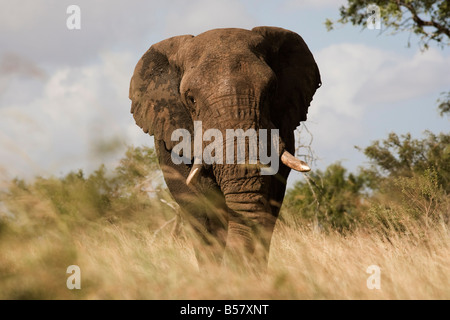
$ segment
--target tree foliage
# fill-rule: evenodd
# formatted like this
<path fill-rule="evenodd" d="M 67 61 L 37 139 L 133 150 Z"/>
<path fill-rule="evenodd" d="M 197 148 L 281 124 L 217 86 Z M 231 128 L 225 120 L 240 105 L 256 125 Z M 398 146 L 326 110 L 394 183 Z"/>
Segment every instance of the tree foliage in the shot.
<path fill-rule="evenodd" d="M 442 117 L 443 117 L 450 114 L 450 91 L 446 92 L 444 92 L 441 94 L 441 98 L 438 99 L 438 109 L 441 116 Z"/>
<path fill-rule="evenodd" d="M 405 31 L 419 35 L 421 43 L 425 49 L 428 48 L 428 43 L 433 42 L 443 47 L 449 44 L 450 36 L 450 4 L 448 0 L 373 0 L 369 1 L 361 0 L 348 0 L 347 4 L 339 8 L 340 18 L 337 22 L 343 24 L 350 23 L 354 25 L 365 27 L 367 20 L 371 14 L 367 9 L 369 4 L 376 4 L 380 9 L 382 28 L 391 29 L 393 34 Z M 327 18 L 325 23 L 329 31 L 334 28 L 334 22 Z"/>
<path fill-rule="evenodd" d="M 163 185 L 154 149 L 146 147 L 129 147 L 116 168 L 109 170 L 103 165 L 87 176 L 82 170 L 71 172 L 62 177 L 39 177 L 29 182 L 17 179 L 13 180 L 6 191 L 0 193 L 0 203 L 4 204 L 9 211 L 11 216 L 19 222 L 22 218 L 31 224 L 40 223 L 41 218 L 50 221 L 65 221 L 65 223 L 82 223 L 99 219 L 113 220 L 119 218 L 126 219 L 130 217 L 147 217 L 147 223 L 158 225 L 161 220 L 165 220 L 168 214 L 174 214 L 173 210 L 161 210 L 161 206 L 167 206 L 159 199 L 165 199 L 170 202 L 170 197 Z M 2 217 L 0 211 L 0 223 Z"/>
<path fill-rule="evenodd" d="M 368 157 L 369 165 L 361 169 L 356 173 L 350 173 L 339 163 L 332 164 L 325 171 L 317 170 L 305 176 L 305 180 L 299 181 L 287 193 L 285 205 L 288 214 L 326 229 L 332 229 L 340 231 L 349 230 L 356 226 L 366 225 L 378 230 L 392 230 L 406 232 L 411 221 L 428 225 L 444 222 L 448 223 L 450 219 L 450 135 L 445 133 L 435 134 L 427 131 L 422 139 L 413 139 L 410 134 L 400 135 L 392 133 L 385 139 L 375 141 L 364 149 L 359 149 Z"/>
<path fill-rule="evenodd" d="M 437 222 L 449 221 L 450 201 L 448 194 L 450 190 L 450 135 L 442 133 L 438 135 L 428 132 L 423 139 L 414 139 L 408 134 L 404 135 L 390 134 L 387 139 L 376 141 L 362 150 L 369 160 L 369 165 L 355 173 L 350 172 L 340 163 L 334 163 L 324 170 L 314 170 L 288 190 L 284 201 L 282 219 L 312 225 L 321 230 L 336 230 L 344 232 L 363 225 L 369 225 L 378 230 L 391 229 L 404 232 L 407 228 L 405 221 L 419 221 L 426 225 Z M 138 148 L 130 147 L 113 171 L 101 166 L 89 175 L 80 170 L 72 172 L 62 177 L 39 177 L 31 182 L 15 179 L 5 192 L 0 193 L 0 202 L 9 214 L 0 211 L 0 235 L 13 226 L 25 226 L 31 235 L 35 233 L 44 225 L 52 224 L 78 226 L 100 220 L 111 222 L 128 220 L 141 221 L 152 228 L 156 228 L 175 215 L 173 202 L 162 181 L 154 150 L 150 148 Z M 16 223 L 10 225 L 8 217 L 12 217 Z M 24 234 L 24 229 L 18 229 L 17 233 Z"/>
<path fill-rule="evenodd" d="M 424 138 L 420 139 L 413 139 L 409 133 L 400 136 L 395 133 L 390 133 L 387 139 L 374 142 L 363 150 L 364 154 L 368 157 L 370 164 L 370 168 L 366 169 L 366 173 L 370 174 L 376 181 L 377 185 L 381 184 L 381 180 L 388 178 L 409 177 L 422 174 L 427 170 L 435 171 L 438 184 L 444 188 L 446 192 L 450 192 L 450 134 L 441 133 L 437 135 L 427 131 Z"/>
<path fill-rule="evenodd" d="M 301 180 L 297 181 L 293 188 L 288 190 L 285 201 L 285 206 L 291 214 L 299 216 L 304 219 L 312 221 L 318 226 L 325 229 L 332 228 L 339 230 L 345 230 L 351 228 L 353 224 L 357 221 L 364 206 L 365 189 L 367 184 L 367 180 L 364 174 L 357 174 L 349 173 L 340 163 L 336 163 L 329 166 L 324 172 L 317 170 L 305 175 L 305 180 Z"/>

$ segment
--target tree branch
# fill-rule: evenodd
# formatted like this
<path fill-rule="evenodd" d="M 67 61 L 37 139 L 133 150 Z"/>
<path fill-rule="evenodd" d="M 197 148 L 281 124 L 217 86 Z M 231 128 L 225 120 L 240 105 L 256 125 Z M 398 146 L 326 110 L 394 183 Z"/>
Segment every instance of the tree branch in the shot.
<path fill-rule="evenodd" d="M 430 21 L 423 20 L 423 19 L 419 17 L 415 8 L 409 3 L 405 3 L 404 1 L 400 0 L 396 0 L 397 5 L 399 8 L 402 6 L 409 10 L 412 15 L 412 18 L 416 24 L 420 27 L 424 26 L 428 26 L 436 28 L 438 32 L 438 34 L 444 34 L 448 37 L 450 38 L 450 30 L 444 26 L 431 19 Z"/>

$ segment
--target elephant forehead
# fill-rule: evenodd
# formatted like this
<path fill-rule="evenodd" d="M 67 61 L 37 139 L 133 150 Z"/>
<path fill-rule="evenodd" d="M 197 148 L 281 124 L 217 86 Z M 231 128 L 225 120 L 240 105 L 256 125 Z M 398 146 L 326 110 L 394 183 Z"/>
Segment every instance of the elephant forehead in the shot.
<path fill-rule="evenodd" d="M 256 88 L 265 86 L 275 78 L 275 76 L 272 70 L 263 59 L 252 50 L 255 37 L 261 37 L 252 33 L 252 32 L 244 30 L 244 36 L 239 36 L 240 32 L 236 32 L 235 28 L 227 32 L 213 32 L 206 34 L 199 41 L 195 41 L 196 37 L 191 40 L 189 44 L 181 49 L 178 57 L 183 65 L 184 73 L 180 88 L 182 93 L 187 87 L 207 88 L 218 85 L 233 86 L 239 85 L 243 88 L 249 85 Z M 229 36 L 231 33 L 233 37 Z"/>
<path fill-rule="evenodd" d="M 216 59 L 221 60 L 240 54 L 251 55 L 252 53 L 251 48 L 255 42 L 261 41 L 262 37 L 248 30 L 228 28 L 229 29 L 217 29 L 208 31 L 192 38 L 179 52 L 179 57 L 188 65 L 204 60 L 211 61 Z"/>

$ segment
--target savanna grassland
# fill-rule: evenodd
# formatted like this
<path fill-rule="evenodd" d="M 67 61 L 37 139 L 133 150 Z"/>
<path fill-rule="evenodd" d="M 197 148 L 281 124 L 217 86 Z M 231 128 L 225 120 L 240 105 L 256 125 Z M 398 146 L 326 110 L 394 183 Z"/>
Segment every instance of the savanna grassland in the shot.
<path fill-rule="evenodd" d="M 376 142 L 364 150 L 372 165 L 350 174 L 340 163 L 333 164 L 324 171 L 317 170 L 307 176 L 288 191 L 273 238 L 268 270 L 257 274 L 231 271 L 212 265 L 199 272 L 190 239 L 190 232 L 179 215 L 179 209 L 162 184 L 154 150 L 147 148 L 130 148 L 115 169 L 101 168 L 89 175 L 77 170 L 62 177 L 38 177 L 32 181 L 14 180 L 9 182 L 1 194 L 0 221 L 0 299 L 450 299 L 449 166 L 449 136 L 428 134 L 423 140 L 415 140 L 408 136 L 390 135 L 388 139 Z M 81 289 L 69 290 L 66 285 L 69 265 L 79 265 L 81 272 Z M 377 265 L 380 271 L 380 289 L 368 289 L 368 266 Z"/>

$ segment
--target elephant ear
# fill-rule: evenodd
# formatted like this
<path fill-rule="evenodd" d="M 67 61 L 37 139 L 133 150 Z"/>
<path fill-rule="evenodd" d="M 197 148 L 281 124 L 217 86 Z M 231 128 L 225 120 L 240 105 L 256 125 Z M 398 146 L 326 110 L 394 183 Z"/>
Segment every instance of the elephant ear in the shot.
<path fill-rule="evenodd" d="M 171 141 L 172 132 L 176 129 L 187 129 L 193 135 L 193 123 L 190 115 L 182 102 L 179 89 L 182 73 L 176 62 L 177 53 L 180 47 L 194 36 L 186 35 L 167 39 L 151 46 L 138 62 L 136 66 L 131 80 L 129 92 L 129 97 L 132 101 L 131 112 L 138 126 L 142 128 L 144 132 L 154 135 L 155 139 L 164 141 L 168 150 L 171 150 L 178 141 Z"/>
<path fill-rule="evenodd" d="M 266 55 L 267 62 L 277 76 L 277 81 L 278 85 L 275 97 L 275 103 L 272 105 L 271 116 L 274 123 L 278 128 L 292 132 L 301 122 L 306 120 L 309 107 L 316 89 L 321 86 L 321 82 L 319 70 L 312 54 L 301 36 L 291 31 L 280 28 L 272 27 L 257 27 L 251 30 L 262 35 L 264 39 L 259 45 L 261 49 Z"/>

